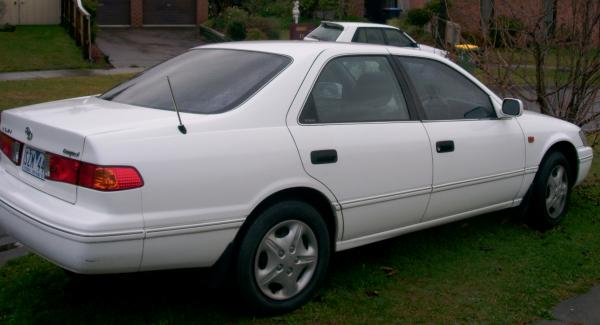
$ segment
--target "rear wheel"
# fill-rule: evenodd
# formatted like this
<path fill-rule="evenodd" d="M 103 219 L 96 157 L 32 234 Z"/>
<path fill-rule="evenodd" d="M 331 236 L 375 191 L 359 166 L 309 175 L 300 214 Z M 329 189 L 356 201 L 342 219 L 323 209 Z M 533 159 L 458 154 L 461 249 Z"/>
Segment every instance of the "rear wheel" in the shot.
<path fill-rule="evenodd" d="M 548 229 L 560 223 L 566 213 L 568 205 L 568 200 L 572 184 L 570 172 L 570 165 L 568 161 L 562 153 L 556 151 L 550 153 L 543 161 L 533 183 L 532 192 L 528 217 L 531 225 L 540 229 Z"/>
<path fill-rule="evenodd" d="M 327 270 L 330 254 L 330 243 L 329 234 L 326 224 L 317 210 L 309 204 L 296 201 L 285 201 L 273 205 L 262 212 L 249 228 L 242 240 L 239 248 L 236 271 L 237 282 L 241 295 L 252 311 L 260 313 L 280 313 L 292 310 L 307 302 L 323 280 Z"/>

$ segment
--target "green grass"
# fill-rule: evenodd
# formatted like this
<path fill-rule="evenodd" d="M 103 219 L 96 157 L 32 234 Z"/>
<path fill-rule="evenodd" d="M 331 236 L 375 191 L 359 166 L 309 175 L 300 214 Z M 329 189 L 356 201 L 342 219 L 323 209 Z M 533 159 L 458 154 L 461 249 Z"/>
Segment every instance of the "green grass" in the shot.
<path fill-rule="evenodd" d="M 40 323 L 118 323 L 137 324 L 202 323 L 304 324 L 423 323 L 470 323 L 503 324 L 526 323 L 539 318 L 550 318 L 550 308 L 563 299 L 584 292 L 600 280 L 600 159 L 595 159 L 592 171 L 585 184 L 575 189 L 567 218 L 559 227 L 544 233 L 529 229 L 510 211 L 498 212 L 400 237 L 335 255 L 324 288 L 312 301 L 297 311 L 277 317 L 255 318 L 238 311 L 233 289 L 208 289 L 205 270 L 188 270 L 112 276 L 94 276 L 82 278 L 70 278 L 59 268 L 34 255 L 13 260 L 0 269 L 0 324 Z M 125 77 L 115 76 L 53 79 L 0 83 L 0 107 L 10 107 L 17 103 L 33 103 L 53 98 L 96 93 Z"/>
<path fill-rule="evenodd" d="M 104 92 L 116 84 L 132 76 L 129 74 L 115 75 L 89 77 L 69 77 L 46 79 L 20 80 L 18 81 L 0 81 L 0 109 L 12 108 L 37 103 L 48 101 L 94 94 Z"/>
<path fill-rule="evenodd" d="M 17 26 L 16 32 L 0 32 L 0 72 L 67 69 L 96 68 L 107 67 L 106 63 L 96 64 L 92 64 L 83 59 L 81 50 L 76 45 L 74 40 L 69 36 L 64 28 L 60 26 Z"/>

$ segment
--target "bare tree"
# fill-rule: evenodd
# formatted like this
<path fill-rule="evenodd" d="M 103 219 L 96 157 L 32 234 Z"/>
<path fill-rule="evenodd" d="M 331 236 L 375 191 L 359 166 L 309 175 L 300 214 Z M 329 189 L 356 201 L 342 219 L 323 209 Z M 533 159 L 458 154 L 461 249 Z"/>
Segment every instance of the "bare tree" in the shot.
<path fill-rule="evenodd" d="M 2 0 L 0 0 L 0 19 L 3 18 L 6 12 L 6 5 L 4 1 Z"/>
<path fill-rule="evenodd" d="M 484 33 L 479 41 L 480 51 L 467 54 L 476 63 L 483 78 L 492 83 L 502 96 L 517 96 L 535 104 L 542 113 L 562 118 L 580 126 L 586 125 L 590 129 L 600 130 L 600 0 L 541 0 L 536 10 L 528 10 L 522 7 L 516 7 L 513 1 L 496 1 L 495 6 L 504 6 L 503 14 L 492 17 L 489 22 L 488 32 Z M 557 19 L 557 8 L 561 9 Z"/>

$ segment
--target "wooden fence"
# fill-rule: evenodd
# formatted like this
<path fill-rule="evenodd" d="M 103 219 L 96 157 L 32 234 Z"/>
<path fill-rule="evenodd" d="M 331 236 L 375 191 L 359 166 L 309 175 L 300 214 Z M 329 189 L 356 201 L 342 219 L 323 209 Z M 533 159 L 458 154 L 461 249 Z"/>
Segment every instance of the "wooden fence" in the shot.
<path fill-rule="evenodd" d="M 62 23 L 76 42 L 79 47 L 81 47 L 84 59 L 92 60 L 91 46 L 92 44 L 91 35 L 91 31 L 92 23 L 90 14 L 86 11 L 81 2 L 81 0 L 61 0 L 61 19 Z"/>

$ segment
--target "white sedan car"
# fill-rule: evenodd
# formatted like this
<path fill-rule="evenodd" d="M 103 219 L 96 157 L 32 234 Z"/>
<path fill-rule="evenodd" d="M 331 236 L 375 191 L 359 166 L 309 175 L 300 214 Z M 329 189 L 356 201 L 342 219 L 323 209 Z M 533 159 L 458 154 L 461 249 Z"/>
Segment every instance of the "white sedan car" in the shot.
<path fill-rule="evenodd" d="M 0 204 L 0 226 L 39 255 L 70 271 L 88 274 L 144 271 L 174 268 L 215 267 L 236 284 L 247 306 L 262 312 L 286 312 L 306 302 L 324 278 L 332 253 L 496 210 L 526 205 L 532 224 L 549 228 L 564 219 L 570 189 L 584 180 L 592 161 L 592 152 L 577 126 L 543 115 L 523 111 L 520 100 L 501 99 L 479 81 L 452 62 L 431 53 L 392 47 L 302 41 L 298 42 L 244 42 L 201 46 L 152 68 L 101 95 L 77 98 L 7 110 L 1 113 Z"/>
<path fill-rule="evenodd" d="M 321 23 L 318 27 L 306 36 L 303 40 L 312 41 L 351 42 L 394 46 L 412 48 L 439 55 L 446 58 L 448 57 L 448 52 L 444 50 L 418 43 L 405 32 L 394 26 L 380 24 L 360 22 L 332 22 L 326 21 Z"/>

